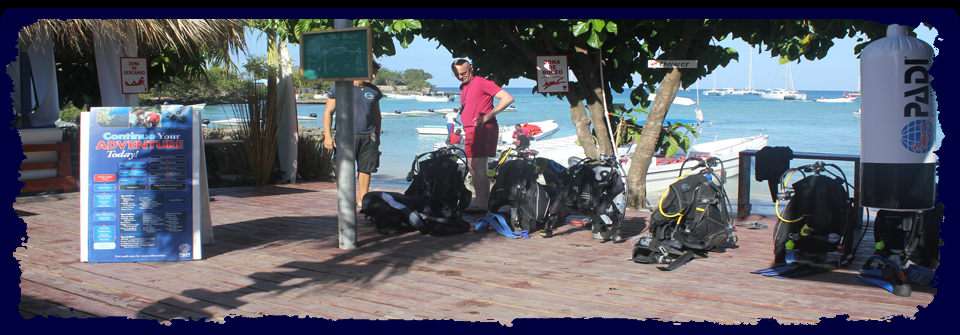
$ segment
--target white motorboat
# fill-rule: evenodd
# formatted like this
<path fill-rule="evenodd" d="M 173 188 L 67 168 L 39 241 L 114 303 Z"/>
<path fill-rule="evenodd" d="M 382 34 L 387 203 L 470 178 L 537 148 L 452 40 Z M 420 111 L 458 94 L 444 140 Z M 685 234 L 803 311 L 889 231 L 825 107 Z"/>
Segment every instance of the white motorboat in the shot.
<path fill-rule="evenodd" d="M 391 93 L 384 94 L 384 96 L 388 98 L 399 99 L 415 99 L 413 95 L 401 94 Z"/>
<path fill-rule="evenodd" d="M 220 125 L 239 125 L 239 124 L 247 122 L 247 119 L 243 118 L 229 118 L 231 119 L 222 120 L 210 121 L 210 123 Z"/>
<path fill-rule="evenodd" d="M 813 101 L 818 102 L 822 102 L 841 103 L 846 103 L 853 102 L 857 99 L 856 98 L 844 97 L 842 98 L 824 98 L 816 99 Z"/>
<path fill-rule="evenodd" d="M 553 120 L 547 120 L 543 121 L 526 123 L 521 125 L 529 124 L 540 128 L 540 132 L 532 135 L 531 140 L 537 140 L 544 139 L 557 132 L 559 125 Z M 429 125 L 416 128 L 420 135 L 448 135 L 447 127 L 438 125 L 436 126 Z M 501 142 L 508 142 L 512 143 L 513 140 L 512 136 L 516 125 L 501 125 L 499 128 Z M 458 124 L 455 129 L 463 129 Z"/>
<path fill-rule="evenodd" d="M 690 157 L 719 157 L 723 163 L 723 170 L 728 178 L 737 175 L 739 171 L 739 153 L 744 150 L 758 150 L 766 146 L 768 135 L 764 134 L 762 129 L 705 135 L 700 135 L 699 138 L 713 137 L 713 141 L 698 144 L 694 138 L 694 143 L 687 152 L 681 150 L 671 157 L 657 157 L 656 164 L 651 164 L 647 171 L 646 184 L 647 192 L 664 190 L 677 180 L 681 173 L 681 167 L 688 169 L 694 167 L 696 163 L 688 163 L 684 166 L 683 162 Z M 582 148 L 575 144 L 576 135 L 532 143 L 530 147 L 538 152 L 538 157 L 548 158 L 568 167 L 571 161 L 575 162 L 585 157 Z M 630 160 L 629 154 L 632 150 L 633 146 L 626 146 L 618 149 L 625 172 L 629 170 Z M 700 130 L 713 122 L 711 121 L 698 122 L 695 120 L 667 120 L 681 122 L 695 126 Z M 725 136 L 739 133 L 741 137 L 718 139 L 721 135 Z M 758 133 L 747 137 L 747 133 Z"/>
<path fill-rule="evenodd" d="M 403 116 L 402 112 L 398 111 L 394 111 L 396 112 L 381 112 L 381 117 L 384 118 L 395 118 Z"/>
<path fill-rule="evenodd" d="M 449 102 L 454 101 L 455 98 L 453 96 L 444 94 L 431 94 L 429 95 L 415 95 L 413 99 L 424 102 Z"/>
<path fill-rule="evenodd" d="M 422 117 L 433 116 L 438 115 L 434 112 L 430 111 L 415 110 L 411 110 L 413 111 L 401 112 L 402 116 L 403 115 L 414 117 Z"/>
<path fill-rule="evenodd" d="M 761 95 L 761 99 L 776 100 L 806 100 L 806 94 L 793 90 L 777 89 L 775 90 L 769 90 Z"/>
<path fill-rule="evenodd" d="M 673 101 L 673 104 L 680 104 L 678 105 L 688 106 L 696 104 L 696 101 L 693 100 L 689 98 L 676 96 L 675 97 Z M 649 94 L 648 99 L 648 101 L 654 101 L 657 95 L 655 94 Z"/>

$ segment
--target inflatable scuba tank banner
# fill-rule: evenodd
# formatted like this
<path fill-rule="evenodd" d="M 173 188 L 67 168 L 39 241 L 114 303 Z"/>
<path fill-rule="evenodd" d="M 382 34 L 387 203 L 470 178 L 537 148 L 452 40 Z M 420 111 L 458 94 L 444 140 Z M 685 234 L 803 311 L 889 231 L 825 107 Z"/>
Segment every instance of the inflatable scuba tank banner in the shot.
<path fill-rule="evenodd" d="M 925 42 L 906 34 L 906 27 L 889 25 L 886 37 L 873 42 L 863 49 L 861 56 L 862 99 L 861 104 L 861 162 L 862 166 L 861 193 L 861 206 L 874 208 L 905 211 L 927 210 L 935 206 L 935 171 L 937 159 L 935 152 L 937 115 L 935 97 L 930 84 L 933 78 L 928 74 L 933 61 L 933 48 Z"/>
<path fill-rule="evenodd" d="M 161 107 L 95 107 L 81 115 L 81 133 L 80 184 L 81 213 L 80 218 L 81 262 L 115 262 L 178 261 L 201 259 L 200 223 L 200 167 L 202 144 L 197 113 L 190 107 L 166 105 Z"/>

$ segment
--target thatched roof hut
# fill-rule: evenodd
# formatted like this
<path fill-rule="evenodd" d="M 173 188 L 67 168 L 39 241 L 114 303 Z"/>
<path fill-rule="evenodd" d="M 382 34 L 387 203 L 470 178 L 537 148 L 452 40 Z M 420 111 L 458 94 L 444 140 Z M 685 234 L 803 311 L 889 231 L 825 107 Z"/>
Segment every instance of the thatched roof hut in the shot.
<path fill-rule="evenodd" d="M 121 41 L 136 40 L 136 49 L 150 51 L 161 49 L 172 49 L 178 57 L 193 58 L 202 57 L 220 64 L 229 64 L 230 54 L 245 51 L 244 32 L 248 20 L 236 19 L 123 19 L 119 20 L 75 19 L 68 20 L 42 19 L 35 23 L 25 27 L 19 32 L 19 43 L 24 44 L 33 44 L 40 41 L 46 36 L 51 36 L 57 53 L 68 52 L 84 54 L 93 52 L 95 36 L 102 35 L 114 35 Z M 129 39 L 131 33 L 136 35 L 136 39 Z M 126 50 L 134 46 L 124 45 Z"/>

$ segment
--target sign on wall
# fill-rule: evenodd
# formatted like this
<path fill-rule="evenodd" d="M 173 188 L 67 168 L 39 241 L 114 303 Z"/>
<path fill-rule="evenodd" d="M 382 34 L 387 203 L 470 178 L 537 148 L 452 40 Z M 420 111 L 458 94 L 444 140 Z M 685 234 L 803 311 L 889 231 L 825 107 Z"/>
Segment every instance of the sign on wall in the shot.
<path fill-rule="evenodd" d="M 198 118 L 191 107 L 168 105 L 160 107 L 95 107 L 81 116 L 81 145 L 83 149 L 80 162 L 81 166 L 81 262 L 128 262 L 193 260 L 201 258 L 199 184 L 201 143 Z"/>
<path fill-rule="evenodd" d="M 650 59 L 652 60 L 648 60 L 647 68 L 697 68 L 697 60 L 654 60 Z"/>
<path fill-rule="evenodd" d="M 569 91 L 567 57 L 566 55 L 550 55 L 546 56 L 537 56 L 538 92 L 543 93 L 556 93 Z"/>
<path fill-rule="evenodd" d="M 121 72 L 122 94 L 144 94 L 148 93 L 147 69 L 149 65 L 146 58 L 130 57 L 121 57 Z"/>
<path fill-rule="evenodd" d="M 363 27 L 305 32 L 300 34 L 301 56 L 301 75 L 303 81 L 342 81 L 372 79 L 372 27 Z"/>

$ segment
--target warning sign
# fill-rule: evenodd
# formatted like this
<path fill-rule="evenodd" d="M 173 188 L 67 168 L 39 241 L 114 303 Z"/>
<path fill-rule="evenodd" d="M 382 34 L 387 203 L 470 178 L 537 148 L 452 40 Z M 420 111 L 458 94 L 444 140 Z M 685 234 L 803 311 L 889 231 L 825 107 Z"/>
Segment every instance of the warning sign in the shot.
<path fill-rule="evenodd" d="M 567 57 L 566 55 L 554 55 L 550 56 L 537 56 L 537 61 L 538 67 L 537 71 L 538 75 L 538 92 L 543 93 L 557 93 L 569 91 Z"/>
<path fill-rule="evenodd" d="M 121 57 L 121 76 L 122 94 L 144 94 L 148 93 L 147 74 L 148 63 L 146 58 L 130 57 Z"/>

